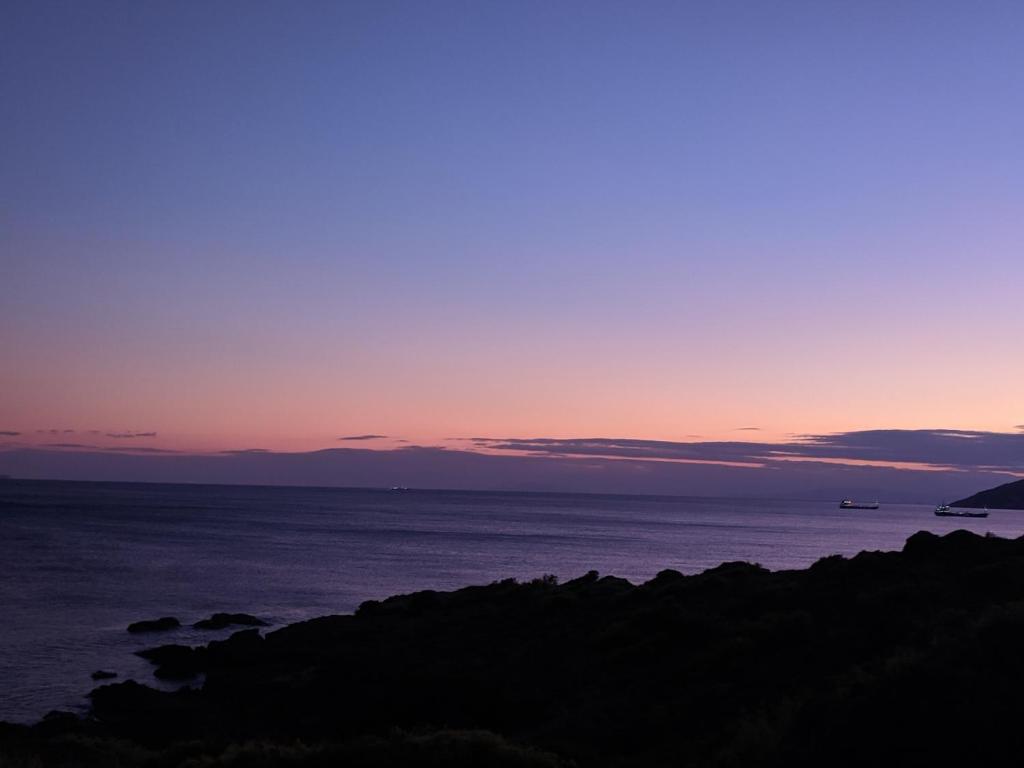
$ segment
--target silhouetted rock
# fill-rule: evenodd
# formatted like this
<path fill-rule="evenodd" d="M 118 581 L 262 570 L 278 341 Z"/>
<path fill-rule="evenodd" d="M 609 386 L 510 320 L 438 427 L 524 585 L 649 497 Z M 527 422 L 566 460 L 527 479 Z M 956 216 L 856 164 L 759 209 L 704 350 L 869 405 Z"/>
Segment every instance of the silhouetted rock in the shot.
<path fill-rule="evenodd" d="M 128 626 L 127 631 L 131 633 L 142 633 L 173 630 L 181 626 L 180 621 L 174 617 L 163 617 L 155 620 L 145 620 L 132 623 Z"/>
<path fill-rule="evenodd" d="M 51 710 L 44 715 L 43 722 L 49 723 L 60 722 L 70 723 L 78 720 L 77 716 L 74 713 L 63 710 Z"/>
<path fill-rule="evenodd" d="M 91 679 L 96 681 L 103 680 L 113 679 L 117 677 L 117 673 L 109 671 L 101 670 L 96 670 L 91 675 Z"/>
<path fill-rule="evenodd" d="M 202 732 L 204 726 L 212 725 L 209 715 L 193 690 L 184 689 L 172 695 L 149 688 L 132 680 L 103 686 L 93 690 L 90 694 L 92 715 L 112 734 L 135 739 L 145 744 L 166 743 L 167 732 L 192 733 Z"/>
<path fill-rule="evenodd" d="M 157 665 L 154 675 L 158 678 L 172 680 L 182 680 L 194 677 L 204 670 L 207 649 L 201 647 L 196 648 L 175 644 L 171 644 L 138 651 L 137 655 Z"/>
<path fill-rule="evenodd" d="M 958 507 L 975 508 L 1007 509 L 1024 510 L 1024 479 L 1008 483 L 980 492 L 955 502 L 950 506 Z"/>
<path fill-rule="evenodd" d="M 163 693 L 129 681 L 93 690 L 87 740 L 60 741 L 73 725 L 60 720 L 47 733 L 0 729 L 0 763 L 10 743 L 29 757 L 62 748 L 84 765 L 193 765 L 520 766 L 575 764 L 595 768 L 698 766 L 745 768 L 811 767 L 1016 765 L 1024 751 L 1024 653 L 1024 539 L 1009 540 L 957 531 L 945 536 L 915 533 L 901 551 L 825 557 L 806 570 L 773 572 L 747 563 L 727 563 L 694 576 L 665 570 L 643 585 L 593 573 L 559 584 L 544 578 L 524 583 L 509 580 L 447 592 L 427 591 L 364 603 L 355 615 L 320 617 L 262 635 L 252 628 L 204 647 L 162 646 L 141 653 L 164 668 L 204 672 L 204 687 Z"/>
<path fill-rule="evenodd" d="M 50 710 L 40 722 L 32 727 L 36 732 L 49 739 L 68 735 L 81 733 L 84 729 L 83 721 L 78 716 L 71 712 L 60 710 Z M 0 751 L 0 765 L 7 766 Z M 5 742 L 0 733 L 0 750 Z"/>
<path fill-rule="evenodd" d="M 193 628 L 217 630 L 232 626 L 248 626 L 257 627 L 268 626 L 268 623 L 258 618 L 248 614 L 242 613 L 221 613 L 219 612 L 206 619 L 201 620 L 193 624 Z"/>

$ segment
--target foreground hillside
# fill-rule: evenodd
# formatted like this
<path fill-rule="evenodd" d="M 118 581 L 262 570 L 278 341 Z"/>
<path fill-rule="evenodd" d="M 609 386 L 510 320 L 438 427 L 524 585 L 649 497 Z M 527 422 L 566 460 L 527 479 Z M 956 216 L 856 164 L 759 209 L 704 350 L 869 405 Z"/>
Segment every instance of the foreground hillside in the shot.
<path fill-rule="evenodd" d="M 1004 509 L 1017 509 L 1024 510 L 1024 480 L 1018 480 L 983 491 L 955 502 L 952 506 L 958 507 Z"/>
<path fill-rule="evenodd" d="M 899 552 L 825 558 L 806 570 L 770 573 L 754 565 L 733 562 L 692 577 L 667 570 L 641 586 L 593 573 L 559 586 L 550 578 L 522 584 L 509 581 L 447 593 L 424 592 L 364 604 L 354 616 L 324 617 L 259 636 L 253 629 L 198 650 L 166 653 L 162 675 L 171 677 L 206 671 L 203 688 L 164 694 L 131 682 L 102 686 L 92 693 L 93 717 L 87 721 L 58 715 L 33 728 L 8 726 L 0 730 L 0 765 L 303 766 L 854 766 L 1017 765 L 1024 747 L 1024 542 L 957 532 L 941 537 L 919 532 Z"/>

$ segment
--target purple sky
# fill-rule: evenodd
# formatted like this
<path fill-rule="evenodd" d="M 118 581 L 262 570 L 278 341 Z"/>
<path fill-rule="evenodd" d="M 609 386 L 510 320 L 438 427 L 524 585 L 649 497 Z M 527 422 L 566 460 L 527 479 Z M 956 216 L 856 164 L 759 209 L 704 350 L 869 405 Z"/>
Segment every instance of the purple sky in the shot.
<path fill-rule="evenodd" d="M 489 466 L 519 467 L 496 485 L 585 487 L 575 463 L 535 440 L 611 439 L 620 453 L 648 443 L 789 443 L 798 435 L 910 434 L 937 429 L 1012 436 L 1024 418 L 1021 293 L 1024 207 L 1024 6 L 1014 2 L 644 2 L 90 3 L 15 0 L 0 8 L 0 179 L 0 472 L 81 475 L 87 452 L 102 449 L 89 472 L 149 475 L 161 450 L 207 457 L 251 446 L 311 457 L 323 449 L 383 449 L 394 462 L 409 445 L 489 452 Z M 741 471 L 716 485 L 695 465 L 650 485 L 752 490 L 768 483 Z M 608 487 L 636 488 L 635 463 L 605 473 Z M 886 462 L 916 463 L 914 445 L 886 442 Z M 770 470 L 804 483 L 806 470 L 776 463 Z M 976 473 L 972 443 L 952 445 Z M 451 436 L 480 436 L 494 442 L 449 444 Z M 233 480 L 250 478 L 239 459 Z"/>

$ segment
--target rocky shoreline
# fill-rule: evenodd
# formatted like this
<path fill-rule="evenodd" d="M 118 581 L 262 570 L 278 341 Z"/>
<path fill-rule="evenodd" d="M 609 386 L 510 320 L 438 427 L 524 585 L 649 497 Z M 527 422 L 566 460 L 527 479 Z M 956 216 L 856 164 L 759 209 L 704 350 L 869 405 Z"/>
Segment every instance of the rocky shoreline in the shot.
<path fill-rule="evenodd" d="M 354 615 L 324 617 L 269 631 L 248 628 L 202 646 L 163 645 L 143 652 L 161 679 L 188 680 L 201 675 L 202 685 L 164 693 L 133 681 L 108 683 L 93 690 L 89 718 L 57 713 L 34 727 L 0 727 L 0 765 L 199 765 L 706 766 L 1011 764 L 1024 750 L 1018 722 L 1024 707 L 1024 542 L 957 531 L 941 537 L 924 532 L 913 535 L 900 552 L 864 552 L 852 558 L 826 557 L 805 570 L 772 572 L 748 563 L 728 563 L 694 576 L 666 570 L 641 586 L 593 572 L 560 585 L 550 576 L 522 584 L 511 580 L 444 593 L 427 591 L 364 603 Z"/>

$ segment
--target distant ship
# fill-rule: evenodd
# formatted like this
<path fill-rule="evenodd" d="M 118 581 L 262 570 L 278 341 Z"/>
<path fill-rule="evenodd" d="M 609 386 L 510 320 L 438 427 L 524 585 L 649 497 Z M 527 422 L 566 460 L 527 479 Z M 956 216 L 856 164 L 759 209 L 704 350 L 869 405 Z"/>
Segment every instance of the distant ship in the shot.
<path fill-rule="evenodd" d="M 844 499 L 839 503 L 839 508 L 844 509 L 879 509 L 880 505 L 878 501 L 870 502 L 857 502 L 851 499 Z"/>
<path fill-rule="evenodd" d="M 935 508 L 934 513 L 937 516 L 946 516 L 972 518 L 987 518 L 989 514 L 987 508 L 981 511 L 973 511 L 965 509 L 953 509 L 947 504 L 940 504 Z"/>

